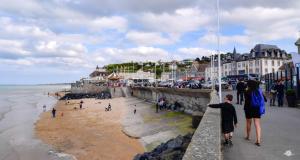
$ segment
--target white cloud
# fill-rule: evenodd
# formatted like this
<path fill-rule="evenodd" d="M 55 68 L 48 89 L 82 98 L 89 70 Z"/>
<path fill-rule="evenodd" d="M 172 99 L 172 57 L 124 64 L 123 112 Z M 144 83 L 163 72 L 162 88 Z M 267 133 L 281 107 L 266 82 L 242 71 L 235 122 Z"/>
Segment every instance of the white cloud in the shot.
<path fill-rule="evenodd" d="M 251 42 L 250 36 L 244 35 L 235 35 L 229 36 L 221 35 L 220 38 L 220 43 L 221 45 L 230 44 L 236 44 L 249 45 L 253 45 L 251 44 L 256 42 Z M 217 35 L 209 33 L 205 35 L 199 39 L 199 42 L 202 43 L 216 44 L 217 42 Z"/>
<path fill-rule="evenodd" d="M 252 8 L 236 8 L 232 10 L 224 11 L 222 14 L 223 22 L 232 25 L 237 25 L 244 26 L 245 28 L 244 34 L 233 37 L 235 39 L 242 40 L 242 44 L 247 41 L 257 42 L 255 41 L 265 41 L 278 40 L 288 38 L 297 38 L 296 35 L 300 27 L 300 9 L 294 9 L 270 8 L 262 7 L 256 7 Z M 228 36 L 231 38 L 233 36 Z"/>
<path fill-rule="evenodd" d="M 163 37 L 162 34 L 161 34 L 157 32 L 145 32 L 131 31 L 126 34 L 126 38 L 131 41 L 138 45 L 145 45 L 149 46 L 154 45 L 168 45 L 174 43 L 174 41 L 170 39 Z"/>
<path fill-rule="evenodd" d="M 0 39 L 0 58 L 14 58 L 28 56 L 31 54 L 30 52 L 26 50 L 24 46 L 25 46 L 24 42 L 20 41 L 12 40 Z"/>
<path fill-rule="evenodd" d="M 36 56 L 47 57 L 77 57 L 79 58 L 83 56 L 83 54 L 87 53 L 87 49 L 81 44 L 73 44 L 63 43 L 59 43 L 55 41 L 51 41 L 47 42 L 42 41 L 37 45 L 35 46 L 36 52 L 37 50 Z"/>
<path fill-rule="evenodd" d="M 116 63 L 121 62 L 142 61 L 157 61 L 161 59 L 169 59 L 170 55 L 167 51 L 164 50 L 159 48 L 150 47 L 146 47 L 140 46 L 142 47 L 130 48 L 126 49 L 110 48 L 106 48 L 95 51 L 91 56 L 91 61 L 95 63 L 103 62 L 103 64 Z"/>
<path fill-rule="evenodd" d="M 140 18 L 140 20 L 144 26 L 144 27 L 149 29 L 150 30 L 155 30 L 155 31 L 168 33 L 172 35 L 180 35 L 186 32 L 195 31 L 200 29 L 200 27 L 204 27 L 204 25 L 208 24 L 210 20 L 209 16 L 201 12 L 202 11 L 198 8 L 183 8 L 185 9 L 180 9 L 176 10 L 173 14 L 167 13 L 158 14 L 150 13 L 144 13 Z"/>
<path fill-rule="evenodd" d="M 193 57 L 193 58 L 197 57 L 201 58 L 203 56 L 209 56 L 214 53 L 216 52 L 208 49 L 200 48 L 193 47 L 195 48 L 180 48 L 179 47 L 178 52 L 183 54 L 182 57 L 182 58 L 187 56 L 189 57 Z"/>

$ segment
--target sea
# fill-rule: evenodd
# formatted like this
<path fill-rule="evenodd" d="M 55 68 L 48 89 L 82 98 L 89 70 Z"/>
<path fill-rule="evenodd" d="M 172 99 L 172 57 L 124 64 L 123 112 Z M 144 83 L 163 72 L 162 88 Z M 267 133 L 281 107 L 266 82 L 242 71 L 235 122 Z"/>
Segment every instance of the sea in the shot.
<path fill-rule="evenodd" d="M 57 101 L 55 97 L 48 96 L 48 92 L 52 93 L 58 91 L 68 90 L 70 87 L 70 85 L 0 85 L 0 160 L 53 160 L 64 159 L 58 157 L 54 150 L 49 145 L 45 144 L 35 136 L 34 127 L 35 122 L 39 119 L 39 115 L 43 112 L 43 105 L 46 105 L 48 111 L 53 108 Z"/>

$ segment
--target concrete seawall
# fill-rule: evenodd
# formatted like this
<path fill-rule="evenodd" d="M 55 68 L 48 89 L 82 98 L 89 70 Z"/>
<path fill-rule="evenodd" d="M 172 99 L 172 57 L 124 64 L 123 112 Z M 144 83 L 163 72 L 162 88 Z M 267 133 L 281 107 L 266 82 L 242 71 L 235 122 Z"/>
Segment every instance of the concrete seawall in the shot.
<path fill-rule="evenodd" d="M 164 97 L 167 101 L 167 103 L 174 104 L 176 100 L 184 109 L 184 113 L 191 114 L 195 111 L 199 111 L 203 113 L 205 112 L 208 103 L 210 98 L 210 90 L 202 90 L 194 89 L 196 90 L 186 89 L 162 88 L 155 88 L 147 87 L 149 88 L 141 87 L 134 87 L 133 89 L 132 87 L 133 95 L 134 96 L 140 98 L 153 103 L 157 102 L 158 98 Z"/>
<path fill-rule="evenodd" d="M 199 125 L 194 134 L 191 142 L 189 145 L 183 158 L 183 160 L 220 160 L 224 158 L 222 158 L 221 145 L 221 122 L 220 109 L 216 109 L 208 108 L 207 109 Z M 212 92 L 211 95 L 210 103 L 218 103 L 219 99 L 216 93 L 217 92 Z"/>
<path fill-rule="evenodd" d="M 204 112 L 204 115 L 199 125 L 194 134 L 191 142 L 189 145 L 183 158 L 183 160 L 222 160 L 221 143 L 221 119 L 220 110 L 218 109 L 207 108 L 207 103 L 218 103 L 219 99 L 216 92 L 211 92 L 211 90 L 199 90 L 183 89 L 161 88 L 146 88 L 138 87 L 136 88 L 132 88 L 133 96 L 143 99 L 147 101 L 155 103 L 159 97 L 165 97 L 169 103 L 179 102 L 185 109 L 186 113 L 190 114 L 196 111 Z"/>

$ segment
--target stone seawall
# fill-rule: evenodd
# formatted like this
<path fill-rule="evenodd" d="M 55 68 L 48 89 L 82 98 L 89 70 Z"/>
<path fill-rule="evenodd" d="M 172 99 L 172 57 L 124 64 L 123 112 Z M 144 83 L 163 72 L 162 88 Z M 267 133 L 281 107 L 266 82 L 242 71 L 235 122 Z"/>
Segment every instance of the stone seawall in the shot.
<path fill-rule="evenodd" d="M 87 93 L 91 94 L 100 93 L 104 91 L 109 91 L 108 87 L 104 86 L 98 86 L 91 84 L 85 84 L 82 86 L 71 86 L 71 93 L 78 94 L 87 94 Z"/>
<path fill-rule="evenodd" d="M 177 101 L 184 109 L 185 114 L 186 113 L 191 114 L 195 111 L 199 111 L 203 113 L 205 112 L 208 102 L 209 104 L 210 94 L 211 90 L 187 89 L 162 88 L 142 87 L 134 87 L 133 89 L 132 87 L 133 96 L 137 97 L 138 98 L 144 99 L 147 101 L 155 103 L 157 102 L 159 98 L 164 97 L 169 104 L 173 104 Z"/>
<path fill-rule="evenodd" d="M 221 145 L 221 122 L 220 109 L 207 108 L 207 109 L 201 121 L 201 122 L 196 130 L 183 158 L 183 160 L 220 160 L 224 158 L 222 158 Z M 210 103 L 219 103 L 219 99 L 215 91 L 211 93 L 211 98 Z"/>

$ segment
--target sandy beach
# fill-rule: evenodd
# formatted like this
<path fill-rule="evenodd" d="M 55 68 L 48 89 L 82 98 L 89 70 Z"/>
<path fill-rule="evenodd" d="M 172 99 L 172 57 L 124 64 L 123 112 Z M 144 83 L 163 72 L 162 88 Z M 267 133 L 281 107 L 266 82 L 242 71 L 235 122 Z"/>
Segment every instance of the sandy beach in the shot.
<path fill-rule="evenodd" d="M 138 153 L 144 152 L 144 149 L 139 140 L 128 137 L 122 131 L 122 121 L 129 108 L 124 105 L 125 98 L 114 98 L 116 99 L 108 100 L 84 99 L 83 109 L 79 110 L 79 104 L 80 100 L 70 100 L 68 105 L 65 101 L 58 101 L 56 106 L 57 112 L 57 118 L 52 118 L 50 112 L 45 112 L 41 114 L 40 118 L 36 123 L 35 132 L 36 130 L 36 136 L 46 143 L 54 147 L 58 152 L 62 152 L 74 155 L 79 160 L 115 160 L 120 159 L 124 160 L 131 159 Z M 112 106 L 112 111 L 106 112 L 104 108 L 108 106 L 110 102 Z M 77 106 L 77 110 L 73 108 Z"/>

